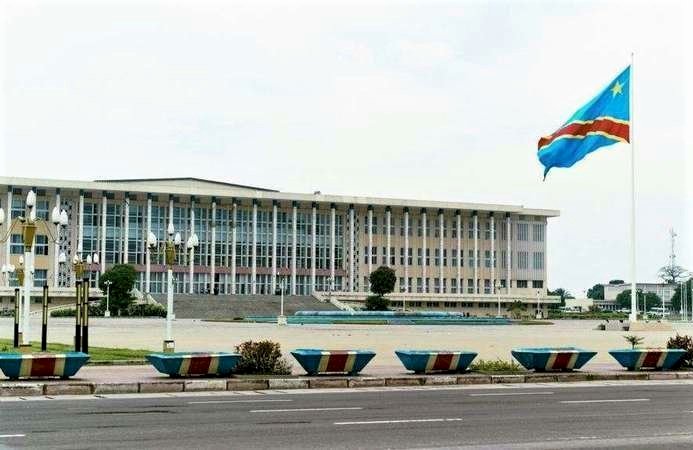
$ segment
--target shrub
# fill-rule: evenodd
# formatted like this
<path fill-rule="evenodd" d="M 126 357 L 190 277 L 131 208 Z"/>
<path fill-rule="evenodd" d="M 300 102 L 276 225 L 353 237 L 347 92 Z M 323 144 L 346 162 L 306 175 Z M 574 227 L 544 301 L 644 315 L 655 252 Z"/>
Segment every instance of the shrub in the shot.
<path fill-rule="evenodd" d="M 75 317 L 75 308 L 69 308 L 67 309 L 61 309 L 53 311 L 50 314 L 51 317 Z M 89 317 L 98 316 L 103 316 L 106 308 L 99 305 L 89 305 Z"/>
<path fill-rule="evenodd" d="M 376 295 L 367 297 L 365 304 L 366 310 L 371 311 L 387 311 L 389 306 L 389 300 L 384 297 Z"/>
<path fill-rule="evenodd" d="M 122 313 L 132 305 L 133 299 L 131 293 L 138 275 L 133 266 L 126 264 L 115 264 L 101 275 L 99 281 L 99 286 L 105 296 L 107 289 L 104 283 L 108 280 L 111 282 L 110 289 L 109 307 L 112 315 L 116 315 L 118 310 Z M 105 298 L 102 300 L 105 302 Z"/>
<path fill-rule="evenodd" d="M 255 342 L 247 341 L 242 343 L 236 347 L 236 352 L 241 354 L 241 359 L 235 369 L 236 373 L 243 374 L 271 374 L 286 375 L 291 373 L 291 365 L 286 359 L 282 358 L 280 344 L 269 340 Z"/>
<path fill-rule="evenodd" d="M 639 336 L 633 335 L 626 335 L 625 334 L 624 339 L 632 345 L 632 349 L 634 349 L 644 341 L 644 338 Z"/>
<path fill-rule="evenodd" d="M 130 305 L 125 311 L 124 315 L 128 316 L 151 317 L 166 317 L 167 311 L 162 305 L 158 304 L 144 304 L 140 305 Z"/>
<path fill-rule="evenodd" d="M 683 367 L 681 366 L 693 367 L 693 336 L 684 335 L 682 336 L 678 334 L 674 337 L 670 338 L 667 343 L 667 348 L 672 349 L 682 349 L 686 350 L 686 352 L 682 359 L 677 363 L 676 368 Z"/>
<path fill-rule="evenodd" d="M 507 361 L 499 358 L 495 360 L 487 360 L 479 359 L 472 363 L 469 370 L 481 372 L 499 372 L 508 373 L 523 372 L 524 370 L 521 366 L 513 361 Z"/>

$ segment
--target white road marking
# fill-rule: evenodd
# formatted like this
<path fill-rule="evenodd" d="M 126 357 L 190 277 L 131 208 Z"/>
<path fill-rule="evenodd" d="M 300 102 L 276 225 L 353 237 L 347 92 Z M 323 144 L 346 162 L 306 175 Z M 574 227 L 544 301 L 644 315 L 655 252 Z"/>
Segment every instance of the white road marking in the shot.
<path fill-rule="evenodd" d="M 285 412 L 299 412 L 322 411 L 329 411 L 352 410 L 362 410 L 362 407 L 327 407 L 325 408 L 307 408 L 285 409 L 278 409 L 256 410 L 250 410 L 249 413 L 262 413 Z"/>
<path fill-rule="evenodd" d="M 264 399 L 262 400 L 221 400 L 199 401 L 191 401 L 186 403 L 191 404 L 217 404 L 238 403 L 252 403 L 275 402 L 291 402 L 294 400 L 288 399 Z"/>
<path fill-rule="evenodd" d="M 389 420 L 358 421 L 334 422 L 334 425 L 357 425 L 380 424 L 388 424 L 411 423 L 420 423 L 439 422 L 443 422 L 462 421 L 462 418 L 434 418 L 432 419 L 411 419 Z"/>
<path fill-rule="evenodd" d="M 651 401 L 647 398 L 636 398 L 634 399 L 608 399 L 586 400 L 572 400 L 560 401 L 560 403 L 567 404 L 593 403 L 605 403 L 628 402 L 640 402 Z"/>
<path fill-rule="evenodd" d="M 6 438 L 21 437 L 25 437 L 25 434 L 3 434 L 5 435 L 0 435 L 0 438 Z"/>
<path fill-rule="evenodd" d="M 489 396 L 501 396 L 524 395 L 550 395 L 555 393 L 551 391 L 547 391 L 545 392 L 519 392 L 515 393 L 513 392 L 491 393 L 474 393 L 468 395 L 474 397 Z"/>

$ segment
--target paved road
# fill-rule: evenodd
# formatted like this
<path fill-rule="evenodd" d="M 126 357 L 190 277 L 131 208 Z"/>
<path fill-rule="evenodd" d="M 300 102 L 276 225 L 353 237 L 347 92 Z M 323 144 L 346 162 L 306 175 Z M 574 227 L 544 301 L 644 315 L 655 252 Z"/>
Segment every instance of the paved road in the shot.
<path fill-rule="evenodd" d="M 571 385 L 541 384 L 514 386 L 465 387 L 351 390 L 281 391 L 235 393 L 179 394 L 75 398 L 3 399 L 0 403 L 0 447 L 49 448 L 337 448 L 439 448 L 452 447 L 475 448 L 693 448 L 693 383 L 674 382 L 584 383 Z"/>

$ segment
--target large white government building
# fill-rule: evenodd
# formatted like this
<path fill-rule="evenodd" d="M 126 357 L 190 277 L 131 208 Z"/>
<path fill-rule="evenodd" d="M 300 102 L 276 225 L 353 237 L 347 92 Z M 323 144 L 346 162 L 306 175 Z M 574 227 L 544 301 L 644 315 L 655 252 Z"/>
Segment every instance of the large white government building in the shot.
<path fill-rule="evenodd" d="M 69 263 L 80 247 L 84 255 L 97 254 L 99 263 L 90 266 L 95 278 L 115 263 L 132 264 L 140 275 L 136 286 L 141 292 L 156 294 L 166 290 L 163 247 L 148 248 L 146 237 L 152 232 L 162 243 L 169 223 L 182 235 L 182 244 L 176 256 L 174 289 L 176 293 L 217 293 L 221 295 L 271 294 L 283 283 L 289 295 L 308 295 L 329 291 L 338 296 L 364 296 L 369 291 L 368 274 L 382 264 L 395 269 L 397 276 L 396 296 L 403 295 L 425 307 L 445 306 L 485 308 L 502 296 L 504 301 L 553 301 L 547 295 L 547 220 L 559 216 L 559 211 L 527 208 L 523 206 L 291 193 L 194 178 L 138 179 L 79 181 L 0 177 L 0 204 L 8 214 L 2 234 L 8 233 L 12 221 L 23 215 L 28 190 L 36 192 L 38 216 L 47 219 L 56 204 L 67 212 L 70 224 L 59 232 L 57 245 L 39 227 L 35 240 L 34 285 L 66 289 L 74 285 L 71 264 L 57 264 L 56 254 L 64 252 Z M 17 265 L 23 251 L 21 227 L 16 227 L 0 252 L 0 263 Z M 16 275 L 8 274 L 2 282 L 6 288 L 16 285 Z M 198 236 L 199 246 L 186 248 L 189 235 Z"/>

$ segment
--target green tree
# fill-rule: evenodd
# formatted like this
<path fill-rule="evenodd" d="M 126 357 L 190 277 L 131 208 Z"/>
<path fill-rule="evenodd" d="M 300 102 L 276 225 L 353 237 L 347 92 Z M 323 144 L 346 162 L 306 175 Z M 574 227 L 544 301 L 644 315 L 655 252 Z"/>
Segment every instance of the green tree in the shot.
<path fill-rule="evenodd" d="M 680 311 L 681 307 L 681 299 L 682 295 L 681 290 L 681 285 L 679 284 L 676 288 L 674 294 L 671 299 L 671 307 L 672 311 L 676 312 Z M 691 290 L 693 287 L 693 277 L 684 283 L 686 287 L 688 302 L 690 302 L 693 295 L 693 291 Z"/>
<path fill-rule="evenodd" d="M 592 288 L 588 289 L 587 293 L 587 297 L 591 299 L 599 300 L 603 300 L 604 298 L 604 288 L 602 284 L 595 284 Z"/>
<path fill-rule="evenodd" d="M 394 291 L 396 280 L 395 270 L 385 266 L 380 266 L 370 274 L 370 291 L 381 297 Z"/>
<path fill-rule="evenodd" d="M 638 311 L 642 311 L 646 302 L 647 310 L 650 311 L 653 307 L 662 307 L 662 301 L 660 297 L 654 293 L 650 292 L 643 293 L 643 292 L 637 289 L 637 307 Z M 616 300 L 616 305 L 620 308 L 630 309 L 631 305 L 631 290 L 625 290 L 617 295 Z"/>
<path fill-rule="evenodd" d="M 371 311 L 387 311 L 389 306 L 389 300 L 382 296 L 376 295 L 368 296 L 365 303 L 366 310 Z"/>
<path fill-rule="evenodd" d="M 513 319 L 519 319 L 522 317 L 523 313 L 527 311 L 527 306 L 520 301 L 515 301 L 507 307 L 507 311 L 509 311 Z"/>
<path fill-rule="evenodd" d="M 570 292 L 565 289 L 561 288 L 559 288 L 553 291 L 548 291 L 548 295 L 551 296 L 556 296 L 560 297 L 560 306 L 564 306 L 565 304 L 565 300 L 568 299 L 573 299 L 575 298 Z M 559 305 L 554 305 L 557 306 Z"/>
<path fill-rule="evenodd" d="M 116 264 L 104 272 L 99 279 L 99 286 L 105 294 L 106 292 L 106 285 L 104 284 L 107 280 L 111 281 L 110 290 L 109 307 L 112 313 L 117 313 L 117 311 L 124 311 L 132 304 L 133 300 L 131 293 L 137 277 L 137 273 L 132 265 L 125 264 Z"/>

